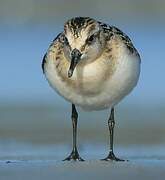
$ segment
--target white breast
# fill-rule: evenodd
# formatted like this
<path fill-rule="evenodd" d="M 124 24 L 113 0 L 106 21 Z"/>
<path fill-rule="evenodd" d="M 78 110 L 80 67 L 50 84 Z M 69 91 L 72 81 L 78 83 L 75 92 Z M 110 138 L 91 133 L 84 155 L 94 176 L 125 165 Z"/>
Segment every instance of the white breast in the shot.
<path fill-rule="evenodd" d="M 67 81 L 63 80 L 58 74 L 55 67 L 53 60 L 49 59 L 46 64 L 45 73 L 47 79 L 52 87 L 62 96 L 67 100 L 87 110 L 98 110 L 108 108 L 114 106 L 128 94 L 129 94 L 136 85 L 139 78 L 140 70 L 140 61 L 138 57 L 125 53 L 119 60 L 115 71 L 113 75 L 103 83 L 102 78 L 102 73 L 101 67 L 95 65 L 85 66 L 82 73 L 83 77 L 83 81 L 79 86 L 73 87 L 69 85 Z M 87 83 L 85 81 L 85 77 L 91 77 L 91 81 Z M 76 79 L 78 75 L 75 71 L 72 77 Z"/>

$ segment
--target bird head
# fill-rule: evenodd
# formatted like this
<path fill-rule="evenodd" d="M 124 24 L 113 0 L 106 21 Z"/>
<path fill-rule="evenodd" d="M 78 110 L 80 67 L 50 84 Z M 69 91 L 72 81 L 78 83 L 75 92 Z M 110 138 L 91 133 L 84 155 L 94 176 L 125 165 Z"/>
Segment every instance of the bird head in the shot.
<path fill-rule="evenodd" d="M 100 25 L 97 21 L 91 18 L 85 17 L 77 17 L 69 20 L 65 23 L 63 37 L 64 35 L 64 54 L 67 60 L 70 61 L 70 66 L 68 72 L 69 79 L 72 75 L 77 65 L 77 64 L 82 63 L 86 64 L 90 63 L 94 61 L 102 54 L 105 44 L 105 39 L 102 27 Z"/>

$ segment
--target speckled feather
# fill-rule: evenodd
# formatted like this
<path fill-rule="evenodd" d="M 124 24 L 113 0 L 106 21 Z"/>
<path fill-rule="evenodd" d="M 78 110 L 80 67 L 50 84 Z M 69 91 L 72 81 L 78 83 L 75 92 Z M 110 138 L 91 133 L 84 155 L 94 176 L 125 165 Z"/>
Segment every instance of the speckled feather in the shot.
<path fill-rule="evenodd" d="M 115 105 L 135 87 L 139 77 L 140 69 L 140 58 L 139 54 L 136 49 L 133 45 L 130 39 L 127 35 L 117 28 L 103 23 L 87 17 L 78 17 L 70 20 L 65 23 L 64 28 L 64 32 L 60 33 L 53 41 L 43 59 L 42 67 L 48 81 L 53 88 L 62 96 L 67 100 L 85 109 L 96 110 L 107 108 Z M 88 27 L 89 33 L 95 28 L 95 24 L 99 24 L 102 28 L 106 41 L 105 48 L 101 56 L 95 61 L 87 65 L 83 64 L 83 62 L 78 65 L 76 69 L 77 73 L 75 72 L 72 78 L 67 78 L 67 72 L 70 63 L 67 59 L 64 54 L 63 48 L 66 42 L 65 34 L 68 29 L 73 33 L 75 39 L 81 38 L 81 33 Z"/>
<path fill-rule="evenodd" d="M 107 38 L 107 41 L 110 41 L 114 36 L 118 36 L 127 47 L 130 52 L 130 53 L 135 54 L 140 57 L 139 53 L 138 52 L 135 47 L 134 47 L 132 42 L 128 36 L 119 29 L 117 27 L 108 25 L 108 24 L 97 21 L 101 26 L 102 27 L 105 34 Z M 87 17 L 83 18 L 84 17 L 76 17 L 78 18 L 74 18 L 70 20 L 69 20 L 65 23 L 64 30 L 67 28 L 70 28 L 74 35 L 77 37 L 79 36 L 80 32 L 82 29 L 87 27 L 87 26 L 92 24 L 95 23 L 92 18 Z M 57 41 L 61 43 L 64 43 L 63 38 L 64 34 L 63 33 L 59 33 L 56 38 L 55 38 L 50 46 L 53 46 L 51 45 L 56 44 L 56 40 Z M 46 61 L 45 59 L 46 57 L 46 53 L 43 58 L 42 65 L 43 73 L 44 71 L 44 65 Z"/>

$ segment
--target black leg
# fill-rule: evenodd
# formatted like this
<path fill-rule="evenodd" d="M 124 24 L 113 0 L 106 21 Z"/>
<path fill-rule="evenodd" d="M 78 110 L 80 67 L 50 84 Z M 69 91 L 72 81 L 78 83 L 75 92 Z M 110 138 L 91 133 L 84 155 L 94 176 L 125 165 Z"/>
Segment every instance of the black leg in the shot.
<path fill-rule="evenodd" d="M 115 122 L 114 117 L 114 108 L 112 108 L 111 111 L 110 118 L 109 116 L 108 123 L 109 131 L 110 139 L 109 137 L 110 143 L 110 149 L 109 153 L 107 157 L 101 160 L 110 161 L 108 160 L 117 161 L 124 161 L 124 160 L 117 158 L 114 153 L 113 148 L 114 131 Z"/>
<path fill-rule="evenodd" d="M 78 114 L 76 110 L 76 108 L 74 104 L 72 104 L 72 113 L 71 118 L 72 118 L 73 134 L 73 148 L 71 154 L 65 159 L 64 160 L 64 161 L 68 160 L 67 161 L 73 160 L 77 161 L 76 160 L 80 161 L 84 161 L 80 156 L 77 149 L 77 126 Z"/>

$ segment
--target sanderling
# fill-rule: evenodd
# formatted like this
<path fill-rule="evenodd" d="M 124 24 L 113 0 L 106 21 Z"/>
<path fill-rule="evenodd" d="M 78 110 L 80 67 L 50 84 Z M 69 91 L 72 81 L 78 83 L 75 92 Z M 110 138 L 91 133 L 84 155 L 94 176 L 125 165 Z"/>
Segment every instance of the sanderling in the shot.
<path fill-rule="evenodd" d="M 108 124 L 110 137 L 110 148 L 108 156 L 103 160 L 110 160 L 121 161 L 123 160 L 116 157 L 113 150 L 113 138 L 115 121 L 114 120 L 114 108 L 125 96 L 129 94 L 136 85 L 139 78 L 140 70 L 140 57 L 138 52 L 133 45 L 129 37 L 116 27 L 105 24 L 88 17 L 76 17 L 67 21 L 64 26 L 64 30 L 54 39 L 43 59 L 42 65 L 43 71 L 49 83 L 54 90 L 72 104 L 72 114 L 71 116 L 73 128 L 73 148 L 71 154 L 64 160 L 78 160 L 83 161 L 78 152 L 77 145 L 77 124 L 78 114 L 75 106 L 79 106 L 86 110 L 100 110 L 108 108 L 111 108 L 110 116 L 108 120 Z"/>

